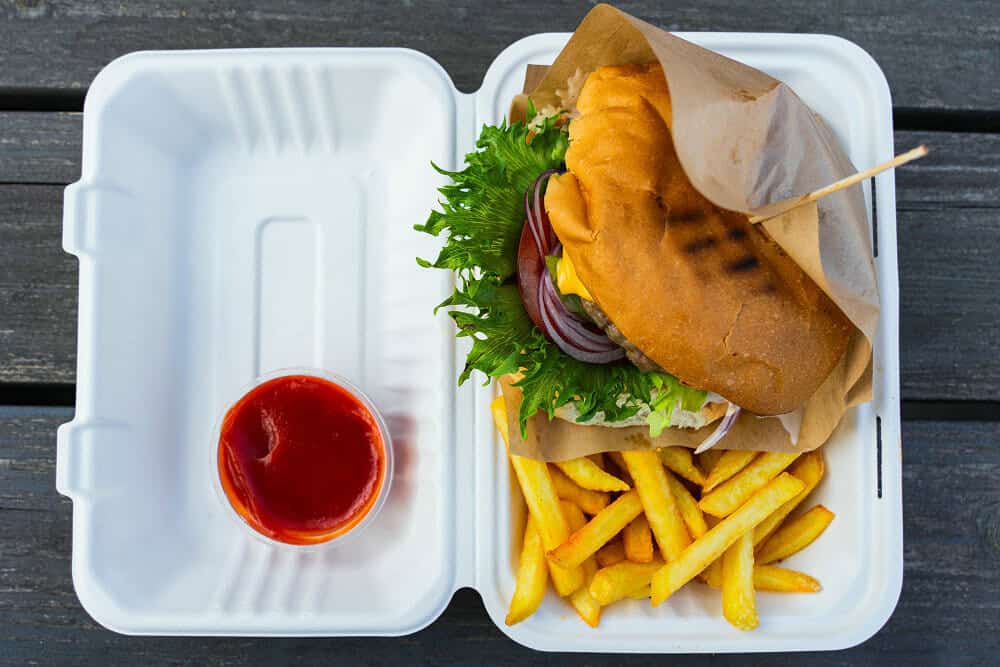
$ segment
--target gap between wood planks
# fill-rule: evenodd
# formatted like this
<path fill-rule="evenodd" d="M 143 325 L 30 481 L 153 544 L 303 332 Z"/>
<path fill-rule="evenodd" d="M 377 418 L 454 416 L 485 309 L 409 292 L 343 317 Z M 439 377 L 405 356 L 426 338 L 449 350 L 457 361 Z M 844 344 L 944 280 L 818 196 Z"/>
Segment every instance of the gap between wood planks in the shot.
<path fill-rule="evenodd" d="M 893 111 L 894 129 L 898 131 L 932 131 L 966 133 L 1000 133 L 1000 112 L 981 110 L 922 109 L 896 106 Z M 25 88 L 0 88 L 0 112 L 82 112 L 86 90 L 52 90 Z"/>
<path fill-rule="evenodd" d="M 901 416 L 903 420 L 914 421 L 974 421 L 989 422 L 1000 421 L 1000 401 L 945 401 L 903 400 L 901 404 Z M 0 383 L 0 406 L 37 407 L 73 407 L 75 403 L 75 385 L 59 383 Z"/>

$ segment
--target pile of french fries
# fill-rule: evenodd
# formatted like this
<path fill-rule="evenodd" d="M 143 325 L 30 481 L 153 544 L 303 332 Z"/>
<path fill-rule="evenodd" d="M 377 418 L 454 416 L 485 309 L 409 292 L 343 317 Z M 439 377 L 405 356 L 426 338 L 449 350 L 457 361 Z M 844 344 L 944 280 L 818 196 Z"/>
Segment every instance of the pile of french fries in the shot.
<path fill-rule="evenodd" d="M 612 452 L 549 464 L 508 453 L 528 510 L 514 592 L 506 619 L 508 626 L 528 618 L 540 605 L 550 578 L 557 593 L 568 601 L 587 625 L 598 627 L 603 606 L 627 599 L 649 600 L 656 607 L 694 578 L 721 592 L 723 616 L 734 626 L 746 631 L 758 627 L 755 592 L 807 593 L 820 591 L 820 583 L 809 575 L 772 564 L 795 554 L 819 538 L 835 515 L 820 504 L 792 518 L 788 518 L 824 477 L 824 463 L 820 452 L 796 453 L 725 451 L 710 450 L 695 457 L 688 448 L 672 447 L 655 450 Z M 493 418 L 501 436 L 508 443 L 506 406 L 501 396 L 492 403 Z"/>

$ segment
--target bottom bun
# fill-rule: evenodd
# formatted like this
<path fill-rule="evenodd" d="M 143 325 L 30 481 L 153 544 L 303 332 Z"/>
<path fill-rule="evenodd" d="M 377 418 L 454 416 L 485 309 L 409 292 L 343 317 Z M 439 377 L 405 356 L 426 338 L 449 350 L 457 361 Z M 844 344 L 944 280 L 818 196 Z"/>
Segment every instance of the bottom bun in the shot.
<path fill-rule="evenodd" d="M 677 407 L 671 414 L 670 428 L 677 428 L 698 429 L 719 419 L 725 414 L 728 403 L 724 399 L 711 397 L 698 412 L 688 411 Z M 605 421 L 603 412 L 599 412 L 589 420 L 581 422 L 576 421 L 579 414 L 573 402 L 556 409 L 555 417 L 584 426 L 599 426 L 615 428 L 621 428 L 639 426 L 646 426 L 647 418 L 651 411 L 649 407 L 645 405 L 634 415 L 630 418 L 622 421 L 610 422 Z"/>

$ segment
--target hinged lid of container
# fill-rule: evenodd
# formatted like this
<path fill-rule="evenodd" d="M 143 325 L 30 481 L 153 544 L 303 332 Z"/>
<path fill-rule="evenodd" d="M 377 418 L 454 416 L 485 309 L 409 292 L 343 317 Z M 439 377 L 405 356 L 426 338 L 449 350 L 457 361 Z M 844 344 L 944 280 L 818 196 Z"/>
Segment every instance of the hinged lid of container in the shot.
<path fill-rule="evenodd" d="M 74 581 L 82 601 L 95 618 L 120 632 L 191 633 L 400 634 L 430 623 L 447 604 L 456 582 L 453 337 L 447 323 L 430 315 L 447 290 L 448 276 L 417 270 L 415 256 L 433 253 L 433 240 L 411 230 L 434 205 L 441 177 L 430 168 L 430 160 L 449 168 L 455 163 L 457 93 L 440 66 L 412 50 L 313 50 L 133 54 L 114 62 L 100 74 L 86 97 L 83 178 L 66 191 L 65 246 L 81 258 L 78 416 L 60 431 L 58 488 L 75 499 Z M 258 375 L 286 367 L 320 367 L 350 378 L 372 397 L 392 427 L 397 465 L 390 499 L 373 524 L 361 533 L 311 551 L 280 550 L 240 532 L 211 493 L 213 426 L 243 388 Z"/>

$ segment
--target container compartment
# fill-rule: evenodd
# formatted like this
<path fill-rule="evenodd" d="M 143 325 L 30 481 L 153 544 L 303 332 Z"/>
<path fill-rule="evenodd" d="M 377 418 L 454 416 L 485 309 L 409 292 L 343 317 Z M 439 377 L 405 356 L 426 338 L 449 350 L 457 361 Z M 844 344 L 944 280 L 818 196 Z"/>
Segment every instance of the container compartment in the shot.
<path fill-rule="evenodd" d="M 87 99 L 83 179 L 67 192 L 66 248 L 81 257 L 80 379 L 77 417 L 60 432 L 60 490 L 75 498 L 74 579 L 81 599 L 95 619 L 122 632 L 189 633 L 399 634 L 424 626 L 444 608 L 454 587 L 454 485 L 452 481 L 453 343 L 446 322 L 428 315 L 448 291 L 447 277 L 416 270 L 414 257 L 433 253 L 433 243 L 410 229 L 432 207 L 441 178 L 428 167 L 429 159 L 451 167 L 455 140 L 454 90 L 438 65 L 411 51 L 317 51 L 238 53 L 137 54 L 114 62 L 99 77 Z M 244 534 L 212 492 L 214 425 L 247 384 L 261 374 L 287 367 L 319 367 L 349 377 L 371 396 L 391 426 L 397 466 L 390 497 L 375 522 L 362 532 L 311 551 L 279 549 Z M 419 132 L 399 121 L 401 110 L 416 105 L 427 112 Z"/>

